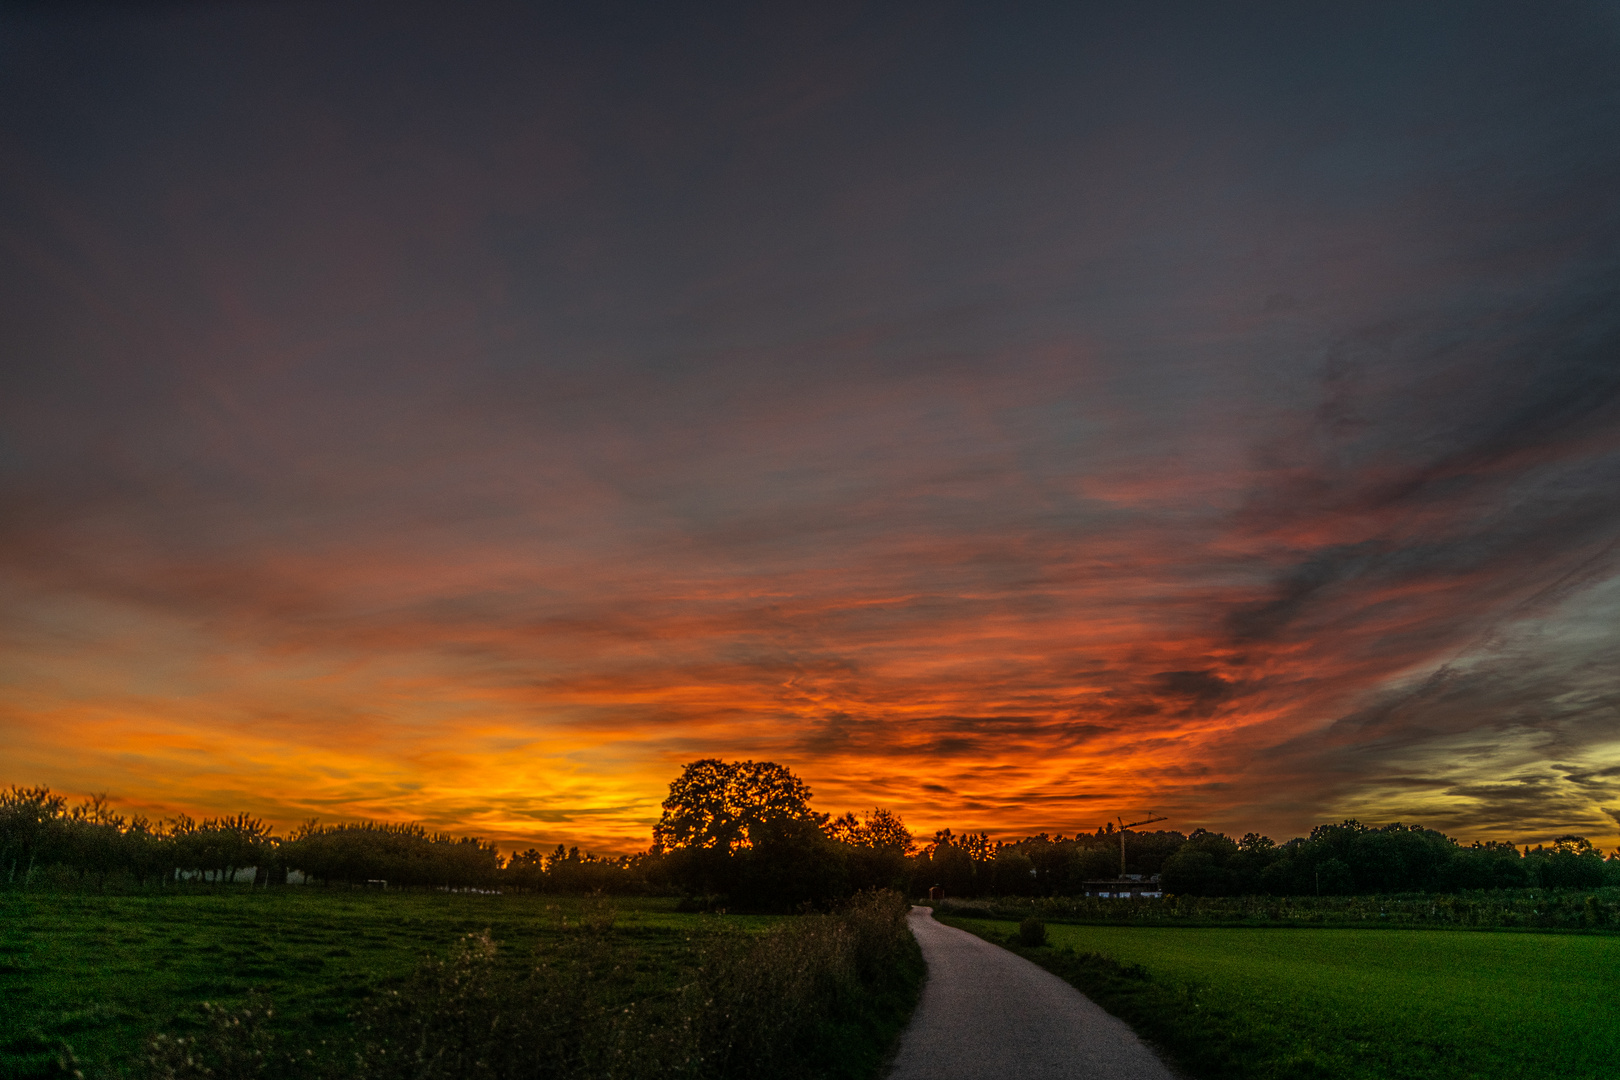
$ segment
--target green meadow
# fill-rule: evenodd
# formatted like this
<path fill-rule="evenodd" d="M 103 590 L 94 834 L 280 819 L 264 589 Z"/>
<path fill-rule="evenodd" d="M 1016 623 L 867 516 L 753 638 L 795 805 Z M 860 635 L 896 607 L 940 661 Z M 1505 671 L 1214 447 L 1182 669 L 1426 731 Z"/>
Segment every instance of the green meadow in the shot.
<path fill-rule="evenodd" d="M 274 1002 L 276 1029 L 287 1039 L 312 1045 L 343 1032 L 358 1002 L 405 979 L 426 957 L 443 957 L 463 936 L 488 931 L 498 947 L 497 964 L 521 968 L 571 935 L 583 932 L 610 943 L 615 969 L 612 993 L 625 998 L 656 996 L 690 973 L 702 943 L 757 934 L 783 922 L 783 917 L 676 913 L 674 900 L 595 901 L 552 897 L 281 888 L 125 895 L 0 892 L 0 1079 L 47 1075 L 64 1042 L 92 1073 L 132 1060 L 152 1032 L 194 1030 L 204 1001 L 239 1007 L 256 990 Z"/>
<path fill-rule="evenodd" d="M 254 990 L 274 1001 L 278 1036 L 288 1047 L 338 1045 L 364 1002 L 407 984 L 426 958 L 443 958 L 469 936 L 487 932 L 498 947 L 494 964 L 514 975 L 546 963 L 596 963 L 592 1007 L 670 998 L 704 964 L 704 949 L 759 940 L 795 923 L 795 917 L 680 914 L 674 901 L 283 888 L 114 895 L 0 892 L 0 1079 L 52 1076 L 65 1044 L 89 1078 L 127 1070 L 153 1032 L 199 1032 L 202 1001 L 240 1008 Z M 1048 944 L 1034 949 L 1016 945 L 1014 921 L 941 918 L 1008 946 L 1068 979 L 1166 1051 L 1191 1077 L 1277 1079 L 1615 1077 L 1620 1055 L 1620 936 L 1599 934 L 1381 929 L 1047 925 Z M 861 1035 L 871 1046 L 839 1075 L 868 1076 L 908 1010 L 915 980 L 887 1008 L 883 1024 Z M 598 951 L 569 953 L 570 943 L 585 941 Z"/>
<path fill-rule="evenodd" d="M 1018 924 L 1005 920 L 941 919 L 1011 947 L 1072 982 L 1162 1048 L 1196 1078 L 1489 1078 L 1612 1078 L 1620 1074 L 1620 936 L 1513 932 L 1371 929 L 1173 928 L 1048 924 L 1046 946 L 1026 949 L 1011 942 Z"/>

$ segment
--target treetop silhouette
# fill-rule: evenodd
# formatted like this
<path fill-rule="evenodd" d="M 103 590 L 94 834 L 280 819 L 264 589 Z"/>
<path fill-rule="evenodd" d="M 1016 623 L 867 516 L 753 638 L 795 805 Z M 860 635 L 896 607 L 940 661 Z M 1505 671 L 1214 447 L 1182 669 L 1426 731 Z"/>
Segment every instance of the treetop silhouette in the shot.
<path fill-rule="evenodd" d="M 783 825 L 803 823 L 820 829 L 828 819 L 810 809 L 811 789 L 787 768 L 771 762 L 725 762 L 710 758 L 689 763 L 671 784 L 669 795 L 662 805 L 663 815 L 654 828 L 655 847 L 671 849 L 706 849 L 730 853 L 756 846 L 770 833 L 779 833 Z"/>

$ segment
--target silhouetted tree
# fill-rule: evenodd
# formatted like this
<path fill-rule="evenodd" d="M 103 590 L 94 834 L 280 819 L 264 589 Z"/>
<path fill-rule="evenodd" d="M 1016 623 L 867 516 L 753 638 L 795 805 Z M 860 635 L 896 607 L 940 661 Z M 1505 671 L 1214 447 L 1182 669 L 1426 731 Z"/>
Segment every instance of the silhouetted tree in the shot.
<path fill-rule="evenodd" d="M 1584 836 L 1566 835 L 1555 838 L 1550 848 L 1539 846 L 1526 852 L 1526 862 L 1538 885 L 1549 888 L 1595 888 L 1604 884 L 1605 868 L 1602 856 Z"/>
<path fill-rule="evenodd" d="M 810 809 L 811 789 L 788 769 L 773 762 L 702 760 L 690 763 L 673 782 L 654 831 L 655 851 L 664 852 L 671 878 L 687 892 L 719 894 L 746 905 L 781 907 L 805 901 L 820 902 L 847 893 L 848 881 L 844 852 L 823 831 L 828 818 Z"/>
<path fill-rule="evenodd" d="M 981 890 L 979 863 L 988 861 L 991 851 L 987 835 L 982 833 L 969 833 L 958 836 L 948 828 L 936 832 L 932 841 L 925 846 L 918 859 L 918 884 L 923 887 L 940 886 L 948 896 L 977 896 Z"/>
<path fill-rule="evenodd" d="M 4 863 L 8 883 L 27 882 L 38 864 L 50 861 L 52 842 L 60 832 L 60 822 L 65 809 L 65 800 L 44 787 L 24 788 L 13 786 L 9 792 L 0 793 L 0 862 Z"/>
<path fill-rule="evenodd" d="M 654 830 L 654 843 L 671 848 L 720 850 L 730 853 L 757 843 L 763 827 L 785 820 L 814 821 L 819 828 L 826 819 L 809 808 L 810 789 L 788 769 L 773 762 L 723 762 L 717 759 L 704 759 L 688 764 L 671 784 L 669 794 L 662 805 L 663 813 Z"/>
<path fill-rule="evenodd" d="M 1161 885 L 1164 890 L 1171 893 L 1210 896 L 1221 896 L 1239 894 L 1245 891 L 1243 878 L 1231 864 L 1240 851 L 1239 845 L 1224 835 L 1200 829 L 1190 835 L 1178 851 L 1165 861 L 1161 870 Z"/>
<path fill-rule="evenodd" d="M 884 808 L 873 808 L 861 818 L 850 812 L 830 821 L 826 831 L 831 839 L 844 846 L 850 888 L 856 891 L 875 888 L 895 889 L 905 891 L 909 888 L 912 868 L 908 857 L 915 848 L 913 837 L 898 815 Z"/>
<path fill-rule="evenodd" d="M 422 825 L 367 822 L 326 826 L 309 821 L 281 846 L 280 857 L 287 866 L 321 881 L 359 884 L 379 879 L 395 885 L 491 888 L 495 885 L 501 864 L 496 845 L 476 838 L 430 833 Z"/>
<path fill-rule="evenodd" d="M 1036 871 L 1033 861 L 1020 850 L 1018 845 L 1005 845 L 997 848 L 988 866 L 990 890 L 999 895 L 1032 895 L 1036 889 Z"/>

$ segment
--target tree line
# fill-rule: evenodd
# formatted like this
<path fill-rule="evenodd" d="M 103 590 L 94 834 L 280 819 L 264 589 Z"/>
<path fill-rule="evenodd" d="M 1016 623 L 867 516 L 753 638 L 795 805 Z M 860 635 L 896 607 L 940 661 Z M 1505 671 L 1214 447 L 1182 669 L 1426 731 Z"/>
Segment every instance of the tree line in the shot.
<path fill-rule="evenodd" d="M 949 896 L 1072 896 L 1121 873 L 1122 850 L 1125 873 L 1157 879 L 1164 892 L 1192 896 L 1338 896 L 1515 888 L 1589 888 L 1620 884 L 1620 853 L 1606 858 L 1583 837 L 1567 835 L 1533 848 L 1489 841 L 1466 846 L 1436 831 L 1400 823 L 1375 828 L 1353 821 L 1325 825 L 1280 844 L 1252 832 L 1236 840 L 1218 832 L 1117 831 L 1110 823 L 1094 832 L 994 841 L 984 832 L 941 830 L 920 844 L 897 814 L 882 808 L 834 817 L 813 810 L 809 786 L 776 762 L 702 760 L 690 763 L 672 783 L 648 851 L 604 858 L 560 845 L 545 854 L 533 848 L 504 858 L 488 840 L 433 832 L 417 824 L 308 822 L 284 837 L 248 813 L 195 821 L 183 815 L 159 822 L 117 813 L 103 796 L 74 805 L 43 787 L 0 791 L 0 877 L 15 887 L 51 875 L 95 882 L 233 881 L 239 871 L 254 867 L 256 885 L 284 882 L 291 871 L 325 884 L 497 889 L 516 892 L 681 894 L 701 905 L 752 908 L 824 907 L 866 889 L 896 889 L 913 896 L 938 886 Z"/>
<path fill-rule="evenodd" d="M 120 814 L 100 795 L 69 807 L 66 799 L 44 787 L 15 787 L 0 793 L 0 879 L 9 885 L 28 885 L 42 874 L 103 883 L 117 878 L 140 885 L 181 881 L 233 882 L 242 870 L 255 870 L 255 885 L 286 881 L 290 870 L 323 882 L 357 884 L 385 880 L 391 885 L 497 887 L 503 865 L 495 845 L 486 841 L 431 832 L 421 826 L 374 823 L 323 825 L 312 821 L 282 838 L 265 822 L 246 813 L 197 821 L 183 814 L 163 821 Z"/>

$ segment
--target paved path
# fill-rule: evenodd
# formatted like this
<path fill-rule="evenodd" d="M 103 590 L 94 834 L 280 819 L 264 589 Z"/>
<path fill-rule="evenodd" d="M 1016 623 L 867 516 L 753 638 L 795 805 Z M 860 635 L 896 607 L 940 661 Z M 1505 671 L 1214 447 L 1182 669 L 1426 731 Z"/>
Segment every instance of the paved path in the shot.
<path fill-rule="evenodd" d="M 889 1080 L 1174 1080 L 1174 1076 L 1123 1022 L 1111 1016 L 1064 981 L 1027 960 L 965 932 L 936 923 L 929 908 L 913 907 L 909 920 L 927 963 L 928 974 L 918 1007 L 903 1037 Z"/>

